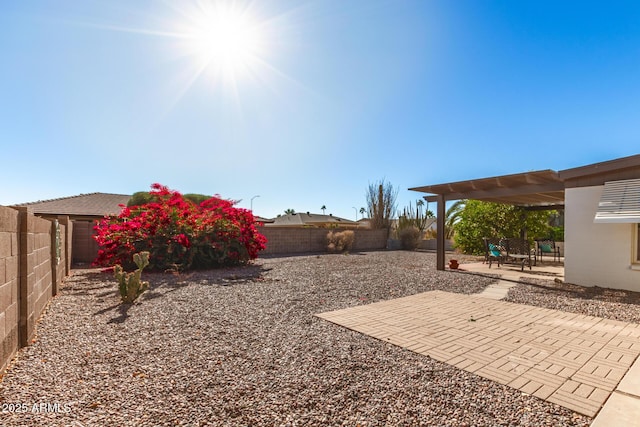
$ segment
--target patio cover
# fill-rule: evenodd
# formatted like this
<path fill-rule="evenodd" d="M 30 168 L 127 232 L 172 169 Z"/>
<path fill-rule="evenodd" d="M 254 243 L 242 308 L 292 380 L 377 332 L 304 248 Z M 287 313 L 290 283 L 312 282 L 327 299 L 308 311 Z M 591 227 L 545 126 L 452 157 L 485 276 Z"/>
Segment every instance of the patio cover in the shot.
<path fill-rule="evenodd" d="M 640 218 L 640 201 L 637 197 L 640 186 L 640 154 L 560 171 L 545 170 L 464 181 L 410 188 L 410 190 L 433 194 L 423 197 L 426 201 L 437 202 L 437 230 L 444 230 L 445 203 L 450 200 L 471 199 L 523 206 L 529 210 L 548 209 L 563 209 L 565 188 L 575 188 L 593 186 L 605 186 L 602 202 L 615 202 L 622 208 L 617 214 L 609 214 L 608 220 L 598 220 L 597 215 L 595 222 L 638 222 Z M 444 271 L 444 233 L 437 233 L 437 268 Z M 621 185 L 625 187 L 624 191 L 621 190 Z M 599 214 L 604 218 L 607 214 Z"/>
<path fill-rule="evenodd" d="M 429 202 L 437 202 L 437 230 L 444 230 L 445 205 L 446 201 L 465 199 L 471 199 L 522 206 L 528 209 L 562 209 L 564 205 L 564 181 L 558 176 L 558 172 L 551 170 L 543 170 L 523 173 L 433 185 L 410 188 L 410 190 L 434 194 L 423 198 Z M 444 250 L 445 244 L 444 233 L 438 232 L 437 237 L 437 270 L 445 270 L 445 261 Z"/>
<path fill-rule="evenodd" d="M 551 208 L 561 207 L 564 203 L 564 182 L 559 177 L 557 172 L 552 170 L 543 170 L 530 172 L 449 183 L 417 187 L 408 189 L 410 190 L 434 194 L 436 196 L 424 196 L 425 201 L 437 202 L 439 196 L 443 196 L 446 201 L 464 199 L 471 199 L 522 206 L 543 206 Z"/>

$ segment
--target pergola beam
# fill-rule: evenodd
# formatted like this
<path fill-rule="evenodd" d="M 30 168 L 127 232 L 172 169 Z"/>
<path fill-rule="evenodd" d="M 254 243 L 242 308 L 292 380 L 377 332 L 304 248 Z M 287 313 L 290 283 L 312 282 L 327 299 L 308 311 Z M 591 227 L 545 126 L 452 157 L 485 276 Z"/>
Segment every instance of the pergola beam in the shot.
<path fill-rule="evenodd" d="M 510 188 L 499 188 L 491 190 L 483 190 L 461 191 L 453 188 L 451 193 L 441 194 L 447 201 L 465 199 L 484 200 L 488 201 L 513 198 L 525 200 L 530 197 L 532 205 L 542 202 L 564 202 L 564 187 L 563 183 L 552 183 L 554 184 L 533 185 L 529 185 Z M 432 202 L 437 202 L 437 195 L 435 196 L 425 196 L 425 200 Z M 513 203 L 513 201 L 505 200 L 504 203 Z"/>

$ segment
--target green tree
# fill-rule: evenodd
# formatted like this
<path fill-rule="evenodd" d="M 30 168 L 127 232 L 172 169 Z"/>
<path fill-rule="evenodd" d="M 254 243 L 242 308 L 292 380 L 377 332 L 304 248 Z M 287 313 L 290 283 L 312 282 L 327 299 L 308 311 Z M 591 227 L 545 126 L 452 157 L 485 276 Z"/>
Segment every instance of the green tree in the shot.
<path fill-rule="evenodd" d="M 150 202 L 154 200 L 154 196 L 151 195 L 150 192 L 146 191 L 141 191 L 134 193 L 127 203 L 127 206 L 137 206 L 145 204 Z"/>
<path fill-rule="evenodd" d="M 184 198 L 191 201 L 197 205 L 198 205 L 204 201 L 209 199 L 212 197 L 211 196 L 199 194 L 189 193 L 183 195 Z M 235 201 L 236 204 L 239 201 Z"/>
<path fill-rule="evenodd" d="M 130 207 L 142 205 L 149 203 L 153 201 L 157 201 L 157 197 L 156 197 L 147 191 L 141 191 L 133 194 L 126 205 Z M 183 197 L 197 205 L 198 205 L 202 202 L 211 198 L 211 196 L 200 194 L 191 193 L 189 194 L 184 194 Z"/>
<path fill-rule="evenodd" d="M 466 200 L 462 209 L 457 209 L 457 221 L 455 221 L 455 232 L 454 236 L 456 247 L 465 253 L 479 255 L 484 252 L 482 237 L 519 237 L 522 229 L 526 227 L 528 239 L 532 242 L 535 237 L 548 235 L 549 229 L 548 221 L 550 215 L 548 211 L 526 211 L 524 208 L 505 204 L 492 203 L 473 200 Z"/>
<path fill-rule="evenodd" d="M 361 207 L 359 211 L 363 218 L 364 218 L 364 214 L 366 213 L 366 209 L 363 207 Z"/>
<path fill-rule="evenodd" d="M 427 218 L 434 218 L 435 216 L 434 212 L 430 210 L 427 202 L 426 209 L 426 210 L 424 214 Z M 424 200 L 422 199 L 418 199 L 416 203 L 417 207 L 422 208 L 425 204 Z"/>
<path fill-rule="evenodd" d="M 326 208 L 327 210 L 326 205 L 323 204 L 321 208 L 320 208 L 323 212 L 324 215 L 326 210 Z"/>
<path fill-rule="evenodd" d="M 291 215 L 295 214 L 295 210 L 291 208 L 287 209 L 283 212 L 287 215 Z"/>

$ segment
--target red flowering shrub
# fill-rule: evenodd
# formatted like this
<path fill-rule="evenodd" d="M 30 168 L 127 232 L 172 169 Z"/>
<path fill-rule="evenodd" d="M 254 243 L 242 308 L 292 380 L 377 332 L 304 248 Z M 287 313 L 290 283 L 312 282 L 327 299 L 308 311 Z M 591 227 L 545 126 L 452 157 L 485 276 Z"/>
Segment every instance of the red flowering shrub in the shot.
<path fill-rule="evenodd" d="M 120 215 L 103 218 L 94 228 L 97 233 L 93 236 L 101 248 L 93 264 L 107 267 L 119 264 L 128 269 L 135 268 L 131 261 L 134 253 L 145 251 L 150 253 L 148 269 L 157 271 L 199 269 L 242 264 L 256 258 L 259 252 L 265 248 L 266 238 L 256 231 L 253 214 L 248 210 L 234 207 L 234 202 L 214 197 L 207 199 L 198 205 L 186 199 L 179 193 L 159 184 L 153 184 L 151 194 L 152 201 L 138 206 L 124 207 Z"/>

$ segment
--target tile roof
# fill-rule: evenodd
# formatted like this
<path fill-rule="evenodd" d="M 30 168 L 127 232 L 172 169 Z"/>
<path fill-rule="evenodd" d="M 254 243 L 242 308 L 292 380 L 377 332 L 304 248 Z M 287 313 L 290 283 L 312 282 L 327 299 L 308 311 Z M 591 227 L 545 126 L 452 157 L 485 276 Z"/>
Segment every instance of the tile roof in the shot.
<path fill-rule="evenodd" d="M 274 219 L 265 218 L 260 216 L 254 215 L 254 219 L 256 222 L 267 223 L 273 223 L 274 221 Z"/>
<path fill-rule="evenodd" d="M 97 193 L 92 193 L 54 199 L 19 204 L 15 206 L 27 206 L 34 214 L 72 215 L 95 216 L 116 215 L 121 212 L 120 204 L 126 205 L 131 196 L 127 195 L 104 193 Z"/>
<path fill-rule="evenodd" d="M 310 225 L 325 224 L 348 225 L 353 225 L 357 224 L 356 222 L 346 219 L 331 215 L 316 214 L 310 213 L 297 213 L 293 214 L 289 214 L 280 216 L 274 219 L 273 226 L 287 226 L 291 225 L 295 226 Z"/>

